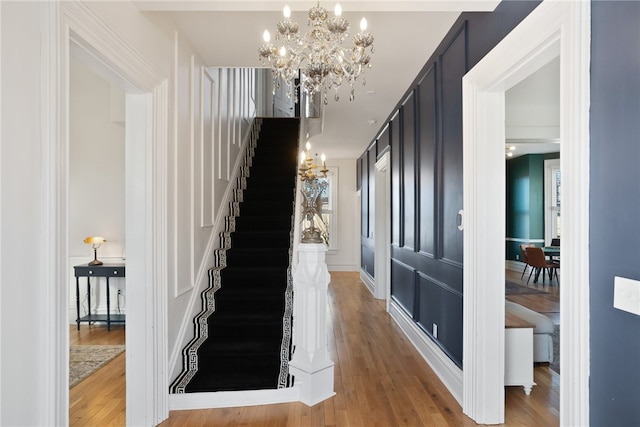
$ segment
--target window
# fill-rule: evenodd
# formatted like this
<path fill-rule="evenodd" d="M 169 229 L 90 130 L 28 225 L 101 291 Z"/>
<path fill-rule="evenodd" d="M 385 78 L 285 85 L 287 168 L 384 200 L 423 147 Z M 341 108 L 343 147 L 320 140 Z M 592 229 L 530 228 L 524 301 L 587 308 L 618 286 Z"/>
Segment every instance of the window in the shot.
<path fill-rule="evenodd" d="M 545 213 L 545 244 L 549 245 L 552 238 L 560 238 L 561 234 L 560 220 L 561 214 L 561 182 L 560 159 L 554 159 L 550 160 L 545 160 Z"/>
<path fill-rule="evenodd" d="M 337 221 L 337 204 L 338 182 L 338 167 L 327 167 L 328 171 L 325 180 L 328 184 L 321 194 L 321 215 L 324 223 L 322 226 L 326 227 L 322 232 L 327 236 L 326 241 L 329 250 L 338 250 Z"/>

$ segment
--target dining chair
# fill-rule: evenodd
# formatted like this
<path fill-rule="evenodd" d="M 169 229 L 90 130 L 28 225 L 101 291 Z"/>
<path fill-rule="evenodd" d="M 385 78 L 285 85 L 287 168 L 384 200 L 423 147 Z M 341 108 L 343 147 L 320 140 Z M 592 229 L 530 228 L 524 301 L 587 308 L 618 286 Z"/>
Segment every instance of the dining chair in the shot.
<path fill-rule="evenodd" d="M 554 276 L 559 285 L 559 278 L 557 272 L 560 266 L 559 263 L 548 261 L 542 248 L 533 246 L 535 247 L 526 247 L 528 262 L 528 264 L 533 267 L 529 275 L 527 283 L 529 283 L 531 276 L 534 271 L 536 272 L 534 282 L 536 282 L 541 272 L 544 280 L 545 275 L 548 272 L 550 280 L 552 280 Z"/>
<path fill-rule="evenodd" d="M 521 261 L 525 263 L 525 265 L 522 273 L 521 278 L 522 279 L 526 271 L 528 266 L 529 266 L 527 253 L 526 250 L 527 247 L 534 247 L 535 245 L 531 243 L 526 243 L 528 244 L 521 244 L 519 245 L 521 257 Z"/>

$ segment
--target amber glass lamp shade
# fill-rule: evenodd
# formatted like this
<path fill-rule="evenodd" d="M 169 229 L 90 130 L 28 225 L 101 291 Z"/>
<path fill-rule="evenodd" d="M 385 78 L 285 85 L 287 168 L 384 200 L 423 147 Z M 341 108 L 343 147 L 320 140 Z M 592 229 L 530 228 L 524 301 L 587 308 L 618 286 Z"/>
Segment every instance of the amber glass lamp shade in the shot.
<path fill-rule="evenodd" d="M 101 265 L 104 263 L 103 262 L 97 259 L 97 250 L 100 246 L 101 244 L 106 242 L 106 240 L 102 237 L 95 236 L 95 237 L 90 236 L 84 239 L 84 243 L 89 244 L 91 244 L 94 250 L 94 260 L 88 263 L 88 265 Z"/>

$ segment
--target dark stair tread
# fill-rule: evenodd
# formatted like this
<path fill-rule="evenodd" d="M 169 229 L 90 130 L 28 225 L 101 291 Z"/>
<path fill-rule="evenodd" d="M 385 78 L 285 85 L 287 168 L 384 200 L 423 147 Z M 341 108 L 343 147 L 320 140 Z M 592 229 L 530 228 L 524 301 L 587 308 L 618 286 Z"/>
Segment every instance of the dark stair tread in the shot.
<path fill-rule="evenodd" d="M 262 376 L 252 375 L 244 373 L 232 374 L 223 375 L 211 375 L 210 378 L 201 378 L 197 376 L 193 378 L 185 390 L 190 393 L 203 392 L 227 391 L 248 390 L 254 390 L 273 389 L 277 388 L 278 375 Z"/>
<path fill-rule="evenodd" d="M 271 230 L 280 229 L 290 231 L 292 226 L 292 217 L 288 215 L 274 215 L 264 211 L 262 215 L 249 215 L 247 214 L 237 217 L 235 221 L 236 226 L 236 230 L 243 229 L 252 230 L 256 229 L 257 230 L 266 228 Z"/>
<path fill-rule="evenodd" d="M 277 321 L 282 322 L 283 312 L 271 312 L 268 316 L 263 313 L 252 312 L 244 313 L 241 319 L 238 320 L 237 313 L 219 312 L 209 320 L 209 325 L 216 327 L 222 327 L 222 325 L 233 328 L 237 325 L 239 329 L 242 326 L 252 326 L 260 329 L 264 326 L 270 325 Z"/>
<path fill-rule="evenodd" d="M 228 250 L 226 254 L 227 264 L 232 266 L 237 263 L 243 265 L 252 265 L 265 264 L 269 265 L 278 264 L 288 264 L 289 260 L 289 248 L 237 248 L 232 251 Z"/>
<path fill-rule="evenodd" d="M 212 340 L 204 345 L 198 350 L 199 357 L 210 358 L 221 358 L 226 356 L 249 355 L 253 356 L 264 355 L 270 355 L 280 352 L 281 347 L 280 343 L 275 343 L 264 340 L 253 340 L 250 342 L 237 340 L 232 342 L 220 340 Z"/>

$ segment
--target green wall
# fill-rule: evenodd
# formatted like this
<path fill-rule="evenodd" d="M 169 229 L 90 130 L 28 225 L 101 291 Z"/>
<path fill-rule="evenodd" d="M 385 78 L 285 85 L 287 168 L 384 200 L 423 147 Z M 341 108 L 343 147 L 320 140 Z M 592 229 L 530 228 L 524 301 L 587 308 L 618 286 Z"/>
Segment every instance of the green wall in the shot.
<path fill-rule="evenodd" d="M 507 161 L 506 170 L 506 260 L 520 260 L 519 244 L 531 241 L 544 240 L 544 160 L 548 159 L 559 158 L 559 152 L 550 154 L 537 154 L 521 156 Z"/>

